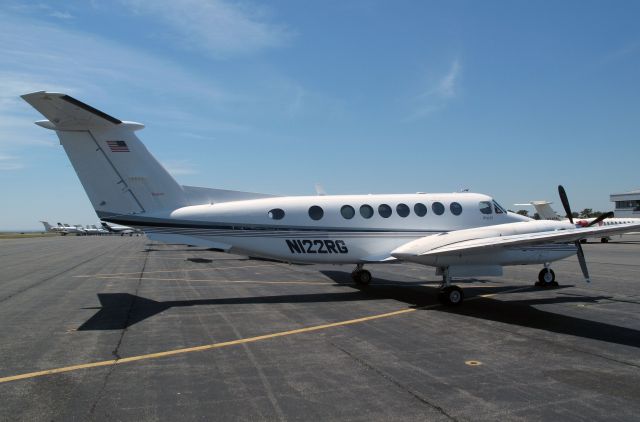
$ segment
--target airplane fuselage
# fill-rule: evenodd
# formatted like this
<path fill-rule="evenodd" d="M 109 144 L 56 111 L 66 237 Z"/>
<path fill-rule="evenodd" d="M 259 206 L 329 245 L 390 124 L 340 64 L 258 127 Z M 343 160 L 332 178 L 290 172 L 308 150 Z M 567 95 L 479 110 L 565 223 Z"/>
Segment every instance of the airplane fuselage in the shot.
<path fill-rule="evenodd" d="M 359 263 L 392 260 L 389 252 L 406 243 L 423 237 L 452 231 L 526 221 L 531 219 L 507 211 L 486 195 L 473 193 L 367 195 L 342 195 L 279 197 L 218 203 L 183 207 L 166 214 L 140 216 L 134 215 L 104 218 L 109 221 L 141 229 L 152 239 L 187 243 L 220 248 L 234 252 L 291 262 L 308 263 Z M 498 261 L 503 265 L 538 263 L 561 259 L 576 252 L 572 247 L 547 246 L 509 249 L 502 252 L 502 256 Z M 485 261 L 482 256 L 475 256 L 468 264 L 476 265 Z M 494 253 L 491 257 L 492 264 L 496 261 Z"/>

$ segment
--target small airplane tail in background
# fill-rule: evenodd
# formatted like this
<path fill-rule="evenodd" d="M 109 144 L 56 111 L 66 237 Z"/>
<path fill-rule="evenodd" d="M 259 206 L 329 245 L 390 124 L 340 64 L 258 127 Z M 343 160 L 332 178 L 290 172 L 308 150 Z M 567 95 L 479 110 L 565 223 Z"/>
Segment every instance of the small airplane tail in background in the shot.
<path fill-rule="evenodd" d="M 143 124 L 121 121 L 67 95 L 42 91 L 24 95 L 23 99 L 45 116 L 47 120 L 35 122 L 40 126 L 55 130 L 98 216 L 102 218 L 115 215 L 144 213 L 161 210 L 172 210 L 186 205 L 186 197 L 182 188 L 152 155 L 135 135 L 135 131 L 143 128 Z"/>
<path fill-rule="evenodd" d="M 551 207 L 552 202 L 546 201 L 530 201 L 529 203 L 521 204 L 513 204 L 519 206 L 533 206 L 540 217 L 541 220 L 553 220 L 558 221 L 562 219 Z"/>
<path fill-rule="evenodd" d="M 57 223 L 57 226 L 52 226 L 46 221 L 41 221 L 41 222 L 44 226 L 46 232 L 57 233 L 61 234 L 63 236 L 67 234 L 67 232 L 65 228 L 59 223 Z"/>
<path fill-rule="evenodd" d="M 115 232 L 106 222 L 101 222 L 102 228 L 112 233 Z"/>

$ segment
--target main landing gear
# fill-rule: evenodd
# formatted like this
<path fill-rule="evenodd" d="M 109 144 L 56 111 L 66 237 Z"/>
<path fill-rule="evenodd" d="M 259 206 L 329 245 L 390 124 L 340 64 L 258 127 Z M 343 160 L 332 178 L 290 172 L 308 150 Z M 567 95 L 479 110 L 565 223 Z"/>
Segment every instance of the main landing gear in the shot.
<path fill-rule="evenodd" d="M 451 284 L 451 279 L 448 268 L 444 268 L 442 271 L 443 277 L 443 281 L 440 287 L 438 295 L 438 300 L 442 303 L 449 306 L 456 306 L 461 304 L 464 299 L 464 295 L 462 290 L 460 287 Z"/>
<path fill-rule="evenodd" d="M 372 277 L 371 273 L 368 271 L 363 269 L 363 264 L 357 264 L 356 267 L 351 274 L 352 279 L 356 284 L 365 286 L 370 284 Z"/>
<path fill-rule="evenodd" d="M 538 280 L 535 284 L 536 287 L 544 287 L 542 288 L 556 287 L 559 285 L 555 280 L 555 274 L 553 270 L 549 268 L 548 262 L 540 272 L 538 276 Z"/>

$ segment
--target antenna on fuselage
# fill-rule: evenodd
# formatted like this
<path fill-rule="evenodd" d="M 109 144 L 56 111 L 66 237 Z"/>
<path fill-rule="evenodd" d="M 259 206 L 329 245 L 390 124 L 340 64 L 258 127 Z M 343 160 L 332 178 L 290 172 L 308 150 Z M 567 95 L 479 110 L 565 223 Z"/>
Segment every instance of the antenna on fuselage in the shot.
<path fill-rule="evenodd" d="M 326 196 L 327 194 L 324 188 L 320 183 L 316 183 L 315 186 L 316 194 L 319 196 Z"/>

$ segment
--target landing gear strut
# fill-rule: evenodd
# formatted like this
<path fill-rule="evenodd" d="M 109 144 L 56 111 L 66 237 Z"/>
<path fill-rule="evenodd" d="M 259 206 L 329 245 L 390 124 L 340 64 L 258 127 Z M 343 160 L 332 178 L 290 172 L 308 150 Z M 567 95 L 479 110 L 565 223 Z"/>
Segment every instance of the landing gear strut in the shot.
<path fill-rule="evenodd" d="M 456 306 L 461 304 L 464 299 L 464 295 L 462 289 L 455 285 L 451 285 L 451 279 L 448 268 L 442 269 L 443 281 L 438 294 L 438 300 L 442 303 L 448 306 Z"/>
<path fill-rule="evenodd" d="M 536 282 L 534 286 L 546 288 L 551 287 L 557 287 L 558 283 L 555 280 L 555 274 L 553 270 L 549 268 L 548 262 L 540 272 L 538 276 L 538 282 Z"/>
<path fill-rule="evenodd" d="M 371 282 L 372 276 L 369 271 L 363 269 L 363 264 L 357 264 L 356 267 L 351 274 L 352 279 L 356 284 L 363 285 L 367 285 Z"/>

